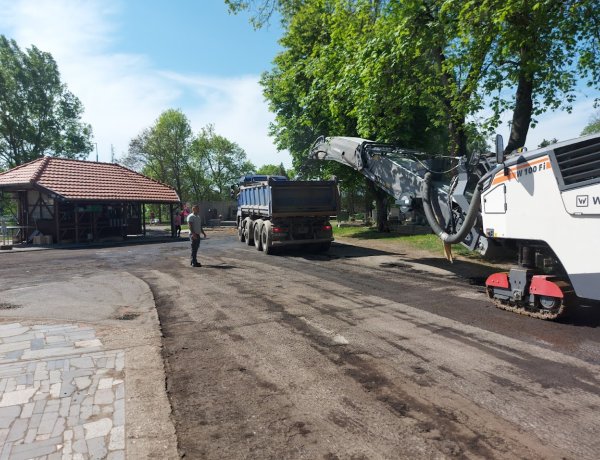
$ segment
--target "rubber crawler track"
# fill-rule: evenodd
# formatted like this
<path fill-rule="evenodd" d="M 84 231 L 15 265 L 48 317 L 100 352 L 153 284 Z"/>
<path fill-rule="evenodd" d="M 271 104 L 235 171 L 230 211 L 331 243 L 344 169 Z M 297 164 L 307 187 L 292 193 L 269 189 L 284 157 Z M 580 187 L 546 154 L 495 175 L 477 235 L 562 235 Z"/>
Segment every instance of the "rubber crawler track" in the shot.
<path fill-rule="evenodd" d="M 525 308 L 512 305 L 500 301 L 496 299 L 492 299 L 496 307 L 505 310 L 509 311 L 523 315 L 539 319 L 552 321 L 557 319 L 563 316 L 567 310 L 567 305 L 563 302 L 555 313 L 543 311 L 533 311 L 525 309 Z"/>

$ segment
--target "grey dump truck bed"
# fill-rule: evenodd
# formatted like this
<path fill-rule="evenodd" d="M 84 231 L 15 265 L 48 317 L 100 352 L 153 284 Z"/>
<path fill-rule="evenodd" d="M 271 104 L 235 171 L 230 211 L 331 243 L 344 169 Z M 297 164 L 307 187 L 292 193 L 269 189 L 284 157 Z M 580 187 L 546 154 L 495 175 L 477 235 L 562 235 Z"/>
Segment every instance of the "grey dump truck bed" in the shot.
<path fill-rule="evenodd" d="M 337 184 L 333 181 L 284 181 L 278 180 L 256 183 L 242 186 L 238 200 L 238 205 L 242 212 L 262 217 L 270 217 L 274 218 L 281 217 L 306 216 L 330 216 L 336 214 L 338 205 L 337 192 Z"/>

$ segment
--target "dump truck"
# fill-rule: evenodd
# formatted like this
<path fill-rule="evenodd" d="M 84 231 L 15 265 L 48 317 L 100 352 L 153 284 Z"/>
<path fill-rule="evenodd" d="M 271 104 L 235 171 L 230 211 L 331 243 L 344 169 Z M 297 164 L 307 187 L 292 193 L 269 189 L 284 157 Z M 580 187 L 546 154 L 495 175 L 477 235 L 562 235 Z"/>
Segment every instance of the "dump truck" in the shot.
<path fill-rule="evenodd" d="M 238 240 L 250 246 L 254 245 L 258 251 L 271 254 L 279 248 L 290 246 L 303 246 L 308 252 L 323 252 L 329 250 L 333 237 L 330 217 L 336 215 L 339 207 L 339 197 L 338 186 L 336 180 L 320 181 L 301 181 L 289 180 L 283 176 L 248 175 L 241 177 L 234 189 L 238 201 L 237 216 Z"/>

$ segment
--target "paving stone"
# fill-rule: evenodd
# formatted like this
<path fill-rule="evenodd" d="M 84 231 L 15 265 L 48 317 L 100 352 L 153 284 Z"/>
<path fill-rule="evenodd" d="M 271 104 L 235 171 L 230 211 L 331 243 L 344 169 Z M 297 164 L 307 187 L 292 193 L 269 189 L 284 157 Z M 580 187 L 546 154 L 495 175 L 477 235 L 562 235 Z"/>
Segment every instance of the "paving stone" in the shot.
<path fill-rule="evenodd" d="M 0 407 L 5 407 L 20 404 L 24 404 L 28 402 L 36 391 L 36 388 L 31 388 L 15 391 L 9 391 L 4 393 L 0 402 Z"/>
<path fill-rule="evenodd" d="M 50 395 L 53 398 L 59 398 L 61 389 L 61 382 L 56 382 L 58 383 L 51 384 L 49 389 Z"/>
<path fill-rule="evenodd" d="M 44 348 L 45 344 L 45 339 L 35 338 L 34 339 L 30 341 L 30 348 L 33 350 L 38 350 Z"/>
<path fill-rule="evenodd" d="M 84 429 L 82 425 L 77 425 L 79 426 L 74 427 L 73 431 L 74 433 L 74 439 L 77 440 L 84 439 L 85 437 L 84 432 L 85 434 Z"/>
<path fill-rule="evenodd" d="M 28 430 L 24 440 L 25 445 L 26 444 L 28 444 L 34 441 L 36 437 L 37 433 L 37 428 L 31 428 L 31 426 Z"/>
<path fill-rule="evenodd" d="M 91 348 L 102 347 L 102 342 L 98 339 L 91 339 L 87 340 L 77 341 L 73 344 L 78 348 Z"/>
<path fill-rule="evenodd" d="M 58 418 L 58 412 L 45 412 L 43 415 L 38 428 L 38 435 L 43 434 L 49 434 L 51 433 Z"/>
<path fill-rule="evenodd" d="M 7 325 L 0 326 L 0 338 L 4 338 L 11 337 L 24 334 L 28 332 L 30 328 L 26 327 L 23 327 L 19 324 L 12 327 L 6 327 Z"/>
<path fill-rule="evenodd" d="M 10 428 L 3 428 L 1 429 L 0 430 L 0 445 L 1 447 L 4 443 L 7 437 L 10 430 L 8 429 Z"/>
<path fill-rule="evenodd" d="M 124 383 L 120 383 L 116 385 L 115 386 L 115 398 L 118 399 L 123 399 L 125 395 L 125 392 Z"/>
<path fill-rule="evenodd" d="M 0 452 L 0 460 L 8 460 L 13 446 L 13 442 L 5 442 L 2 449 Z"/>
<path fill-rule="evenodd" d="M 107 460 L 125 460 L 125 455 L 124 451 L 112 451 L 111 453 L 110 451 L 107 457 Z"/>
<path fill-rule="evenodd" d="M 89 377 L 85 376 L 86 377 L 78 377 L 74 379 L 75 383 L 75 384 L 79 390 L 82 390 L 86 388 L 90 385 L 92 381 Z"/>
<path fill-rule="evenodd" d="M 43 399 L 45 400 L 36 401 L 35 404 L 33 411 L 33 414 L 38 414 L 43 413 L 47 402 L 47 400 Z"/>
<path fill-rule="evenodd" d="M 47 460 L 62 460 L 63 456 L 61 452 L 58 452 L 48 455 Z"/>
<path fill-rule="evenodd" d="M 5 355 L 7 361 L 11 361 L 20 359 L 23 354 L 23 351 L 25 350 L 15 350 L 5 354 Z"/>
<path fill-rule="evenodd" d="M 56 437 L 62 435 L 64 431 L 65 427 L 66 419 L 62 417 L 60 417 L 57 419 L 51 434 L 52 437 Z"/>
<path fill-rule="evenodd" d="M 93 368 L 94 366 L 93 360 L 89 357 L 82 357 L 80 358 L 74 358 L 70 360 L 70 365 L 76 368 L 82 369 L 83 368 Z"/>
<path fill-rule="evenodd" d="M 103 418 L 94 422 L 86 423 L 83 425 L 85 432 L 85 436 L 86 440 L 98 437 L 102 437 L 107 435 L 113 427 L 112 420 L 109 418 Z"/>
<path fill-rule="evenodd" d="M 75 386 L 70 382 L 66 381 L 63 381 L 60 388 L 60 397 L 62 398 L 71 396 L 75 390 Z"/>
<path fill-rule="evenodd" d="M 13 445 L 10 456 L 10 460 L 28 460 L 50 454 L 57 451 L 57 447 L 61 442 L 61 438 L 51 438 L 43 441 L 37 441 L 27 444 L 17 444 Z"/>
<path fill-rule="evenodd" d="M 8 392 L 12 392 L 16 390 L 16 378 L 8 378 L 6 384 L 4 391 L 4 395 L 5 394 Z"/>
<path fill-rule="evenodd" d="M 116 426 L 124 425 L 125 421 L 125 412 L 124 408 L 125 406 L 124 401 L 125 400 L 121 399 L 114 402 L 114 408 L 113 421 Z"/>
<path fill-rule="evenodd" d="M 32 360 L 43 359 L 60 356 L 65 356 L 73 354 L 73 348 L 69 347 L 58 348 L 37 350 L 25 350 L 21 358 L 25 360 Z"/>
<path fill-rule="evenodd" d="M 104 437 L 99 437 L 86 440 L 89 454 L 91 459 L 99 459 L 97 460 L 105 459 L 108 453 L 108 450 L 105 441 Z"/>
<path fill-rule="evenodd" d="M 28 420 L 24 419 L 16 419 L 12 425 L 12 426 L 6 440 L 9 441 L 17 441 L 23 439 L 28 428 Z"/>
<path fill-rule="evenodd" d="M 30 341 L 25 341 L 21 340 L 21 341 L 9 343 L 0 344 L 0 354 L 3 355 L 6 353 L 17 350 L 25 350 L 29 349 L 30 343 Z"/>
<path fill-rule="evenodd" d="M 69 415 L 69 411 L 71 402 L 71 396 L 67 397 L 61 397 L 60 402 L 59 415 L 63 417 L 67 417 Z"/>
<path fill-rule="evenodd" d="M 98 387 L 99 390 L 106 389 L 111 389 L 113 385 L 113 379 L 111 378 L 103 378 L 99 380 Z"/>
<path fill-rule="evenodd" d="M 35 428 L 37 429 L 41 421 L 42 417 L 43 414 L 39 413 L 34 413 L 30 419 L 29 420 L 29 425 L 31 428 Z"/>
<path fill-rule="evenodd" d="M 37 402 L 32 402 L 25 404 L 22 409 L 21 418 L 30 418 L 33 412 L 34 407 Z"/>
<path fill-rule="evenodd" d="M 108 404 L 112 404 L 114 401 L 114 393 L 112 389 L 104 389 L 96 391 L 94 399 L 94 404 L 99 405 Z"/>
<path fill-rule="evenodd" d="M 115 369 L 118 371 L 122 371 L 124 368 L 124 355 L 123 353 L 119 353 L 116 358 Z"/>
<path fill-rule="evenodd" d="M 72 445 L 73 451 L 76 453 L 87 454 L 88 450 L 86 441 L 83 439 L 79 439 L 81 440 L 76 440 Z"/>
<path fill-rule="evenodd" d="M 21 412 L 21 406 L 18 405 L 16 406 L 0 407 L 0 429 L 9 427 L 13 420 L 20 416 Z"/>
<path fill-rule="evenodd" d="M 123 450 L 125 447 L 124 426 L 116 426 L 111 429 L 110 435 L 109 450 Z"/>

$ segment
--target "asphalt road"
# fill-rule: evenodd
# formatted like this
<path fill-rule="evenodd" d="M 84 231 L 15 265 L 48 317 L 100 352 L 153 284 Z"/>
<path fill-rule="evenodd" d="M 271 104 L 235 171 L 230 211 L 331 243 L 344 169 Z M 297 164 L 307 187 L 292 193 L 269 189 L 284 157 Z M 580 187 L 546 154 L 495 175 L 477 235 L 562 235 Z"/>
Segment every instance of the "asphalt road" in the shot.
<path fill-rule="evenodd" d="M 201 269 L 188 266 L 188 242 L 24 253 L 1 257 L 2 286 L 29 286 L 49 277 L 66 282 L 74 276 L 86 278 L 122 271 L 146 282 L 152 290 L 162 328 L 167 390 L 172 408 L 180 454 L 190 458 L 320 458 L 324 459 L 459 458 L 597 458 L 600 451 L 600 426 L 597 413 L 600 406 L 600 307 L 580 307 L 568 319 L 554 323 L 531 319 L 497 309 L 484 297 L 481 280 L 491 269 L 463 261 L 450 265 L 439 258 L 381 242 L 335 243 L 327 255 L 308 255 L 298 251 L 269 257 L 239 242 L 231 232 L 211 232 L 200 248 Z"/>

